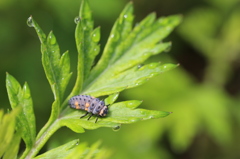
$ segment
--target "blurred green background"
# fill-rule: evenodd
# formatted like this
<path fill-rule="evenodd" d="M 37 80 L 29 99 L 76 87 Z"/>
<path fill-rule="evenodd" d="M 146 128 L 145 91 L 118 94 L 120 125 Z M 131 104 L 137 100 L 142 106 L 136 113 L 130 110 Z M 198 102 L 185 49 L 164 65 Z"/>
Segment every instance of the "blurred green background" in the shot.
<path fill-rule="evenodd" d="M 124 158 L 159 159 L 213 159 L 240 158 L 240 126 L 240 110 L 239 106 L 240 80 L 240 0 L 170 0 L 166 1 L 160 0 L 132 0 L 134 4 L 136 23 L 152 12 L 156 12 L 159 17 L 175 14 L 183 14 L 184 19 L 180 26 L 165 40 L 172 41 L 173 45 L 170 51 L 151 58 L 147 62 L 156 61 L 176 63 L 180 63 L 180 67 L 152 79 L 147 83 L 139 87 L 121 92 L 119 101 L 132 99 L 143 100 L 141 107 L 149 109 L 172 111 L 171 115 L 165 118 L 141 122 L 129 125 L 123 125 L 120 131 L 115 132 L 107 128 L 102 128 L 92 131 L 88 130 L 83 134 L 76 134 L 65 127 L 58 131 L 50 140 L 41 152 L 45 151 L 79 137 L 80 142 L 87 142 L 91 144 L 101 139 L 103 147 L 108 148 L 113 152 L 112 158 L 120 159 Z M 72 71 L 76 74 L 76 51 L 74 37 L 75 26 L 74 19 L 78 14 L 80 4 L 80 0 L 67 1 L 63 0 L 0 0 L 0 98 L 1 102 L 0 107 L 6 109 L 10 109 L 5 86 L 5 78 L 6 72 L 10 72 L 22 85 L 26 80 L 31 88 L 38 131 L 49 118 L 53 97 L 41 65 L 40 43 L 34 30 L 26 25 L 27 18 L 32 15 L 46 33 L 53 30 L 62 51 L 69 50 L 72 64 Z M 96 26 L 101 26 L 101 48 L 103 48 L 113 23 L 129 0 L 89 0 Z M 76 76 L 72 76 L 72 84 Z"/>

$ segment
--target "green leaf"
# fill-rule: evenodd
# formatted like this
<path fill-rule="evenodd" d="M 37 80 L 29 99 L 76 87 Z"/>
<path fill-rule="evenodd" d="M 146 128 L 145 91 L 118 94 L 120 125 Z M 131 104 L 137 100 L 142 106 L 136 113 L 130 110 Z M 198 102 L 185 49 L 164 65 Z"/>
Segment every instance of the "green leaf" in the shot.
<path fill-rule="evenodd" d="M 35 141 L 36 132 L 35 119 L 33 108 L 32 100 L 30 90 L 26 82 L 23 87 L 22 89 L 20 85 L 15 78 L 7 73 L 6 82 L 7 91 L 10 103 L 12 108 L 15 109 L 19 107 L 23 109 L 22 110 L 17 116 L 17 120 L 16 124 L 17 130 L 22 132 L 22 137 L 26 145 L 27 149 L 31 148 L 33 145 Z"/>
<path fill-rule="evenodd" d="M 168 116 L 171 112 L 166 112 L 153 110 L 139 109 L 133 109 L 136 107 L 142 102 L 140 101 L 132 100 L 134 101 L 127 101 L 114 104 L 110 106 L 109 113 L 110 111 L 109 116 L 106 120 L 108 121 L 120 123 L 132 123 L 140 120 L 144 120 L 160 118 Z"/>
<path fill-rule="evenodd" d="M 117 99 L 119 95 L 119 93 L 115 93 L 111 95 L 110 95 L 104 100 L 106 105 L 110 105 L 114 103 Z"/>
<path fill-rule="evenodd" d="M 110 127 L 114 129 L 120 127 L 120 125 L 124 123 L 124 124 L 131 123 L 142 120 L 146 120 L 151 119 L 164 117 L 169 116 L 170 112 L 157 111 L 153 110 L 139 109 L 134 109 L 141 104 L 141 101 L 133 100 L 131 101 L 120 102 L 109 106 L 109 112 L 107 116 L 103 118 L 99 117 L 99 119 L 97 123 L 95 123 L 95 118 L 97 117 L 93 117 L 89 120 L 88 121 L 86 116 L 86 118 L 82 118 L 80 119 L 81 116 L 85 114 L 85 111 L 68 109 L 68 111 L 66 111 L 64 116 L 60 118 L 60 123 L 64 123 L 65 126 L 70 127 L 76 127 L 70 129 L 74 130 L 78 129 L 81 127 L 87 129 L 96 129 L 100 127 Z"/>
<path fill-rule="evenodd" d="M 73 110 L 69 108 L 67 108 L 68 110 L 64 116 L 65 117 L 60 118 L 60 123 L 62 126 L 66 126 L 72 130 L 77 133 L 83 133 L 84 131 L 84 129 L 92 129 L 90 130 L 96 129 L 102 127 L 107 127 L 114 128 L 119 126 L 119 124 L 111 122 L 106 122 L 103 120 L 102 122 L 98 122 L 103 119 L 100 119 L 99 117 L 99 121 L 96 123 L 95 122 L 95 117 L 92 117 L 91 120 L 86 120 L 87 118 L 80 119 L 80 117 L 86 113 L 87 112 L 81 111 Z"/>
<path fill-rule="evenodd" d="M 11 158 L 15 158 L 17 155 L 18 149 L 20 142 L 21 137 L 20 132 L 19 132 L 15 134 L 14 135 L 16 122 L 16 117 L 20 112 L 21 108 L 17 108 L 15 109 L 9 113 L 4 115 L 4 114 L 3 110 L 0 110 L 0 129 L 1 127 L 0 136 L 0 159 L 4 154 L 4 158 L 8 158 L 7 157 Z"/>
<path fill-rule="evenodd" d="M 168 64 L 153 63 L 142 66 L 141 69 L 137 66 L 111 77 L 107 80 L 104 80 L 104 77 L 95 82 L 92 86 L 87 89 L 89 90 L 84 91 L 83 94 L 90 94 L 94 96 L 99 96 L 107 94 L 109 94 L 122 91 L 123 89 L 135 87 L 140 85 L 146 82 L 151 78 L 162 73 L 172 69 L 176 67 L 178 65 L 172 64 Z"/>
<path fill-rule="evenodd" d="M 107 43 L 104 49 L 103 54 L 101 58 L 97 64 L 90 73 L 90 76 L 84 82 L 82 94 L 90 94 L 94 96 L 99 96 L 106 95 L 119 92 L 127 88 L 130 88 L 142 84 L 145 79 L 151 78 L 149 74 L 158 74 L 164 71 L 158 71 L 162 69 L 158 67 L 158 70 L 150 69 L 147 71 L 136 72 L 136 66 L 142 63 L 148 58 L 153 55 L 158 54 L 166 50 L 168 50 L 171 45 L 171 42 L 161 42 L 180 22 L 182 16 L 172 16 L 156 19 L 154 18 L 156 17 L 154 13 L 148 16 L 132 29 L 133 17 L 132 12 L 133 10 L 132 3 L 129 3 L 125 8 L 114 25 Z M 124 78 L 127 74 L 130 78 Z M 135 77 L 139 75 L 139 78 Z"/>
<path fill-rule="evenodd" d="M 108 65 L 108 64 L 110 61 L 112 56 L 114 56 L 114 52 L 117 48 L 115 47 L 117 46 L 122 42 L 120 41 L 125 40 L 126 37 L 130 32 L 132 28 L 133 18 L 132 11 L 133 13 L 133 7 L 131 1 L 124 9 L 115 23 L 110 34 L 110 36 L 104 49 L 103 54 L 101 58 L 97 64 L 93 69 L 91 73 L 89 78 L 85 80 L 85 85 L 87 85 L 92 82 L 95 78 L 101 74 Z"/>
<path fill-rule="evenodd" d="M 77 94 L 79 94 L 81 90 L 83 82 L 83 80 L 87 78 L 89 74 L 95 58 L 98 54 L 100 50 L 100 45 L 99 47 L 98 43 L 100 39 L 100 28 L 93 29 L 93 27 L 94 23 L 93 23 L 91 11 L 89 5 L 87 1 L 82 1 L 78 18 L 77 23 L 75 34 L 76 44 L 78 52 L 78 62 L 77 71 L 78 69 L 77 75 L 77 79 L 72 93 L 70 96 Z"/>
<path fill-rule="evenodd" d="M 51 31 L 47 37 L 46 36 L 39 26 L 34 20 L 31 16 L 27 21 L 30 26 L 33 26 L 37 33 L 41 43 L 42 61 L 42 62 L 46 76 L 49 82 L 53 92 L 55 99 L 60 97 L 60 101 L 62 100 L 64 93 L 65 90 L 71 76 L 70 69 L 70 60 L 69 56 L 68 51 L 67 51 L 61 55 L 60 54 L 60 49 L 57 42 L 56 38 L 52 32 Z"/>
<path fill-rule="evenodd" d="M 89 49 L 88 47 L 92 41 L 88 38 L 91 38 L 89 31 L 93 28 L 93 23 L 91 19 L 91 12 L 87 2 L 83 0 L 80 13 L 80 19 L 77 25 L 76 32 L 76 38 L 79 55 L 78 68 L 78 76 L 76 84 L 70 96 L 81 93 L 91 95 L 95 97 L 112 94 L 105 100 L 106 104 L 112 104 L 117 99 L 118 93 L 127 88 L 130 88 L 138 86 L 144 83 L 149 79 L 153 77 L 176 67 L 178 65 L 172 64 L 167 64 L 153 63 L 140 66 L 146 59 L 161 52 L 168 50 L 171 45 L 171 42 L 161 42 L 179 23 L 181 19 L 181 16 L 172 16 L 156 19 L 156 15 L 153 13 L 148 16 L 132 29 L 133 20 L 133 7 L 131 2 L 124 9 L 115 23 L 111 32 L 107 43 L 104 49 L 102 56 L 99 61 L 90 72 L 90 76 L 82 70 L 89 71 L 93 60 L 96 57 L 90 53 L 86 55 L 84 54 L 87 49 L 89 53 Z M 95 123 L 95 120 L 78 119 L 86 112 L 79 110 L 74 110 L 67 108 L 63 111 L 59 119 L 60 125 L 65 126 L 78 133 L 83 132 L 82 128 L 87 129 L 95 129 L 101 127 L 110 127 L 114 129 L 119 128 L 121 123 L 130 123 L 142 120 L 167 116 L 169 112 L 154 111 L 141 109 L 131 110 L 124 102 L 119 104 L 121 105 L 121 110 L 114 104 L 109 107 L 109 115 L 105 118 L 99 118 L 99 122 Z M 79 87 L 83 80 L 84 80 L 83 90 L 81 91 Z M 134 105 L 136 108 L 140 103 Z M 89 69 L 85 70 L 86 66 Z"/>
<path fill-rule="evenodd" d="M 77 133 L 81 133 L 85 132 L 81 125 L 79 121 L 77 120 L 65 119 L 67 120 L 61 120 L 60 122 L 61 126 L 65 126 L 72 130 L 73 131 Z"/>
<path fill-rule="evenodd" d="M 98 63 L 94 66 L 94 61 L 100 49 L 98 43 L 100 39 L 100 28 L 94 29 L 91 11 L 87 1 L 83 0 L 80 8 L 79 16 L 75 21 L 77 24 L 75 34 L 78 55 L 77 78 L 73 89 L 68 97 L 63 101 L 64 92 L 71 76 L 70 69 L 70 64 L 68 52 L 64 53 L 61 57 L 59 46 L 54 35 L 51 31 L 47 37 L 31 16 L 28 20 L 28 25 L 35 28 L 41 43 L 42 63 L 48 80 L 54 95 L 54 101 L 52 105 L 52 111 L 50 119 L 40 131 L 37 137 L 34 147 L 27 155 L 23 155 L 22 158 L 33 158 L 39 151 L 53 133 L 61 127 L 65 126 L 78 133 L 84 132 L 84 129 L 95 129 L 101 127 L 110 127 L 115 130 L 119 129 L 122 123 L 132 123 L 141 120 L 164 117 L 171 113 L 165 112 L 141 109 L 135 109 L 142 101 L 129 101 L 113 104 L 117 99 L 119 92 L 127 88 L 135 87 L 144 83 L 150 78 L 176 67 L 178 65 L 170 64 L 165 64 L 153 63 L 142 66 L 142 63 L 151 56 L 167 50 L 171 47 L 171 42 L 161 42 L 173 29 L 180 21 L 181 16 L 171 16 L 164 18 L 156 19 L 156 14 L 151 14 L 132 29 L 133 19 L 133 7 L 131 2 L 127 5 L 114 25 L 103 53 Z M 100 118 L 96 124 L 94 119 L 88 120 L 85 118 L 79 119 L 86 111 L 78 110 L 73 110 L 68 107 L 62 111 L 60 105 L 66 106 L 67 100 L 72 96 L 81 93 L 88 94 L 96 97 L 111 94 L 106 100 L 106 104 L 110 104 L 108 116 L 104 118 Z M 88 152 L 91 152 L 85 157 L 90 158 L 94 156 L 96 145 L 92 150 L 88 148 L 83 144 L 80 145 L 70 149 L 63 146 L 49 151 L 37 157 L 38 158 L 72 158 L 76 157 L 80 158 Z"/>
<path fill-rule="evenodd" d="M 34 27 L 37 33 L 41 43 L 42 61 L 42 63 L 45 73 L 50 85 L 53 92 L 55 101 L 53 102 L 52 107 L 50 119 L 43 129 L 42 128 L 37 137 L 38 140 L 42 134 L 46 131 L 52 122 L 53 124 L 54 120 L 56 120 L 60 112 L 61 108 L 61 101 L 63 101 L 63 96 L 67 85 L 70 79 L 72 73 L 70 73 L 70 60 L 69 56 L 68 51 L 67 51 L 61 55 L 60 56 L 60 51 L 56 38 L 52 32 L 49 33 L 49 34 L 47 38 L 46 36 L 39 26 L 34 20 L 31 16 L 27 22 L 29 26 Z"/>
<path fill-rule="evenodd" d="M 61 159 L 65 158 L 70 152 L 72 152 L 74 147 L 78 147 L 77 146 L 79 142 L 79 140 L 77 139 L 75 140 L 74 140 L 63 145 L 48 151 L 34 158 L 35 159 L 50 159 L 54 158 Z"/>

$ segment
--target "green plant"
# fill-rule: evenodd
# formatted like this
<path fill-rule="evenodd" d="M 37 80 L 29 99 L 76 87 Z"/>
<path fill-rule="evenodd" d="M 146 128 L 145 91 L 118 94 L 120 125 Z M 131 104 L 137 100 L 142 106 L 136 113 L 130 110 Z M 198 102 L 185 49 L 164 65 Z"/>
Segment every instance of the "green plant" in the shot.
<path fill-rule="evenodd" d="M 164 117 L 171 113 L 167 112 L 153 110 L 139 109 L 134 109 L 141 104 L 141 101 L 133 100 L 114 103 L 122 90 L 138 86 L 144 83 L 150 78 L 176 67 L 178 65 L 172 64 L 168 64 L 152 63 L 144 65 L 140 65 L 151 56 L 167 50 L 171 46 L 171 42 L 161 42 L 165 38 L 181 20 L 181 16 L 172 16 L 156 19 L 156 15 L 153 13 L 148 16 L 132 29 L 133 17 L 133 10 L 132 3 L 129 3 L 122 12 L 114 25 L 107 43 L 104 49 L 101 57 L 97 64 L 93 65 L 94 61 L 100 50 L 98 43 L 100 39 L 100 27 L 94 29 L 90 8 L 87 1 L 82 1 L 79 17 L 74 20 L 77 23 L 75 36 L 78 54 L 77 77 L 75 84 L 72 90 L 66 98 L 64 96 L 65 91 L 71 77 L 70 66 L 70 60 L 68 50 L 61 55 L 57 41 L 52 31 L 47 37 L 32 17 L 28 17 L 27 24 L 35 29 L 41 42 L 42 62 L 43 67 L 54 96 L 54 100 L 50 118 L 43 128 L 36 134 L 35 118 L 30 90 L 27 84 L 24 84 L 23 89 L 13 76 L 7 74 L 6 81 L 7 90 L 11 106 L 14 109 L 20 107 L 23 109 L 16 117 L 16 125 L 17 135 L 21 132 L 21 136 L 25 143 L 26 149 L 20 158 L 32 158 L 36 156 L 39 151 L 53 134 L 60 128 L 65 126 L 77 133 L 83 133 L 85 129 L 96 129 L 100 127 L 109 127 L 115 129 L 119 129 L 122 124 L 126 124 L 148 119 Z M 92 120 L 78 119 L 85 112 L 73 110 L 66 106 L 69 98 L 78 94 L 88 94 L 96 97 L 103 96 L 108 96 L 105 100 L 106 104 L 110 104 L 108 117 L 102 118 L 96 123 Z M 49 151 L 36 157 L 37 158 L 50 158 L 57 155 L 60 158 L 70 158 L 74 155 L 75 158 L 85 157 L 86 158 L 106 156 L 107 151 L 98 149 L 100 142 L 93 144 L 90 148 L 84 143 L 78 144 L 77 139 L 66 144 Z"/>

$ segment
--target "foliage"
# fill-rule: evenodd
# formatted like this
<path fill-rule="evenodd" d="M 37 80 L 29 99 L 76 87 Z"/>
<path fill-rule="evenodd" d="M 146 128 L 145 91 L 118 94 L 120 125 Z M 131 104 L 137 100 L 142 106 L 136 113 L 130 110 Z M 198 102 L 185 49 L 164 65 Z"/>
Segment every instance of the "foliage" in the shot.
<path fill-rule="evenodd" d="M 59 46 L 53 32 L 50 32 L 47 37 L 32 16 L 28 18 L 27 23 L 30 27 L 34 27 L 41 42 L 42 63 L 46 77 L 49 83 L 54 96 L 50 118 L 43 128 L 36 134 L 35 118 L 33 110 L 33 104 L 30 90 L 27 83 L 22 87 L 14 77 L 8 74 L 6 78 L 6 85 L 10 103 L 13 110 L 10 114 L 14 114 L 14 110 L 18 108 L 22 110 L 18 115 L 14 115 L 11 121 L 9 119 L 3 122 L 3 126 L 9 131 L 8 142 L 10 146 L 14 146 L 15 153 L 10 154 L 16 156 L 17 151 L 20 140 L 20 132 L 21 137 L 24 141 L 26 148 L 20 158 L 32 158 L 36 156 L 47 141 L 59 128 L 65 126 L 77 133 L 83 133 L 87 129 L 95 129 L 101 127 L 110 127 L 114 129 L 119 129 L 121 124 L 132 123 L 142 120 L 164 117 L 171 113 L 154 110 L 136 109 L 142 101 L 132 100 L 115 103 L 119 93 L 123 90 L 141 85 L 151 78 L 178 66 L 174 64 L 166 64 L 152 63 L 140 66 L 143 62 L 151 56 L 158 54 L 166 50 L 170 47 L 171 43 L 161 41 L 180 23 L 181 16 L 171 16 L 157 19 L 154 13 L 148 16 L 132 29 L 133 17 L 133 7 L 131 2 L 126 6 L 115 23 L 101 57 L 99 61 L 94 66 L 95 59 L 100 50 L 99 42 L 100 38 L 100 28 L 94 28 L 90 7 L 87 1 L 82 1 L 79 16 L 75 21 L 77 24 L 75 34 L 76 43 L 78 55 L 77 74 L 77 78 L 74 86 L 72 90 L 66 98 L 64 97 L 66 88 L 72 74 L 70 71 L 70 60 L 68 50 L 61 55 Z M 88 94 L 96 97 L 107 96 L 106 103 L 111 104 L 109 111 L 110 112 L 106 118 L 101 118 L 96 124 L 93 120 L 79 119 L 83 112 L 70 109 L 67 105 L 68 98 L 78 94 Z M 35 158 L 44 158 L 58 155 L 59 158 L 72 158 L 73 156 L 81 158 L 90 158 L 94 157 L 98 158 L 110 156 L 107 150 L 98 150 L 100 143 L 98 142 L 89 147 L 84 143 L 78 144 L 78 140 L 74 140 L 38 156 Z M 15 116 L 16 116 L 16 135 L 15 146 L 11 142 L 13 132 Z M 9 153 L 5 147 L 1 155 L 7 156 Z M 10 124 L 5 126 L 8 121 Z"/>

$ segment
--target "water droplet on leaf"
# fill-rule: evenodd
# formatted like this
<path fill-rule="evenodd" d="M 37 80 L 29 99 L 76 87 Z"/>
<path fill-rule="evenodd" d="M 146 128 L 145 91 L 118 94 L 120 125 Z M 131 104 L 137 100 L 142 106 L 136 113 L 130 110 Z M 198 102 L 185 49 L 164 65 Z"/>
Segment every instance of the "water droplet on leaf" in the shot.
<path fill-rule="evenodd" d="M 77 17 L 74 18 L 74 21 L 77 25 L 81 19 L 78 15 Z"/>
<path fill-rule="evenodd" d="M 99 53 L 100 49 L 99 45 L 98 47 L 97 45 L 93 50 L 94 55 L 97 55 Z"/>
<path fill-rule="evenodd" d="M 133 20 L 133 15 L 131 14 L 127 14 L 123 15 L 124 18 L 125 19 L 130 22 Z"/>
<path fill-rule="evenodd" d="M 152 72 L 150 75 L 150 77 L 153 77 L 159 74 L 158 72 Z"/>
<path fill-rule="evenodd" d="M 27 25 L 30 27 L 34 27 L 32 16 L 30 16 L 27 20 Z"/>
<path fill-rule="evenodd" d="M 51 32 L 48 37 L 48 39 L 47 39 L 49 44 L 54 45 L 56 44 L 56 38 L 53 34 L 52 32 Z"/>
<path fill-rule="evenodd" d="M 144 65 L 145 64 L 140 64 L 136 67 L 139 69 L 143 67 Z"/>
<path fill-rule="evenodd" d="M 131 106 L 135 103 L 131 102 L 127 102 L 127 106 L 129 107 L 133 107 Z"/>
<path fill-rule="evenodd" d="M 117 41 L 119 38 L 120 37 L 118 33 L 114 33 L 116 34 L 111 34 L 110 37 L 111 38 L 115 41 Z"/>
<path fill-rule="evenodd" d="M 116 126 L 115 126 L 111 129 L 114 131 L 119 131 L 121 127 L 122 126 L 118 125 Z"/>
<path fill-rule="evenodd" d="M 92 33 L 92 41 L 95 42 L 99 42 L 100 38 L 100 33 L 99 29 L 95 29 Z"/>

